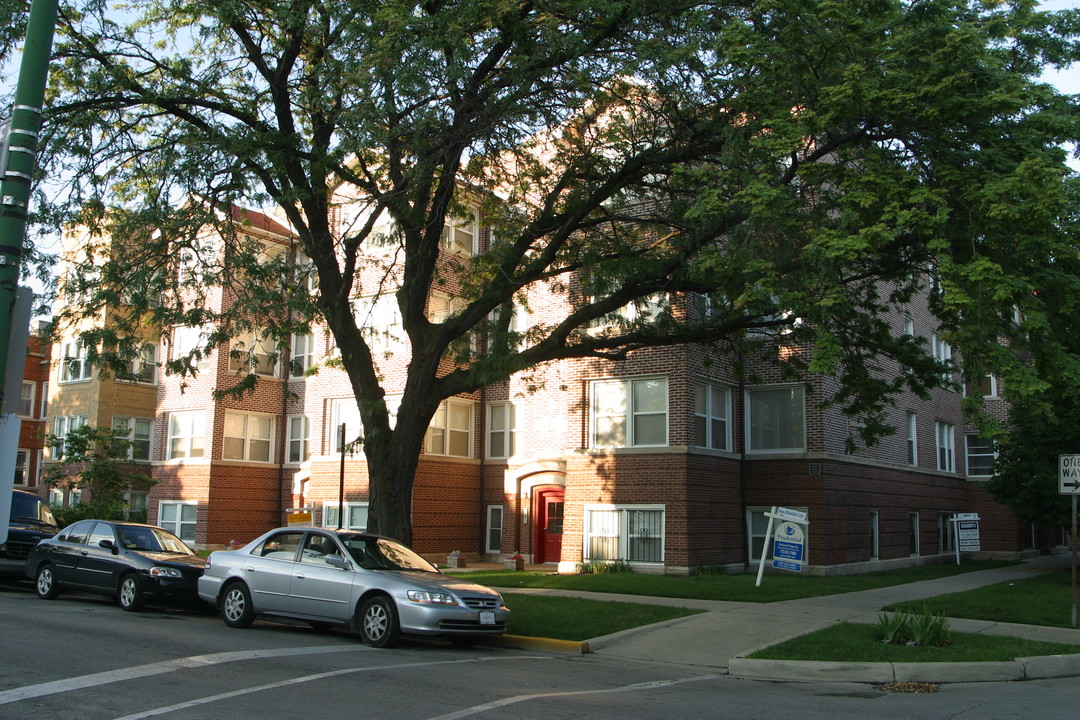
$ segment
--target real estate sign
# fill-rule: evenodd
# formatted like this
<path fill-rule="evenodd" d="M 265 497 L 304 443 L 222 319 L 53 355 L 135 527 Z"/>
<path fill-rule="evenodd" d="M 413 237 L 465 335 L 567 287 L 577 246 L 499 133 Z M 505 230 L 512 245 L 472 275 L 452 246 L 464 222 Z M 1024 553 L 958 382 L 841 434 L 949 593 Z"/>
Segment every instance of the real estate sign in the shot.
<path fill-rule="evenodd" d="M 772 567 L 791 571 L 800 572 L 804 558 L 804 531 L 799 525 L 793 522 L 782 522 L 775 533 L 773 547 L 773 556 Z"/>

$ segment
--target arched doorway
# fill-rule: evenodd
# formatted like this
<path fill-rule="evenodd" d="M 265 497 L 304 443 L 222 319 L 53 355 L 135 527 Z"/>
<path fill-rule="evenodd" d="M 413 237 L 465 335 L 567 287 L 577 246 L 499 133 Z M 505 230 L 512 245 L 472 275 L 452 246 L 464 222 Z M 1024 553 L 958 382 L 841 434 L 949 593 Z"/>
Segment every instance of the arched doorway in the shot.
<path fill-rule="evenodd" d="M 563 488 L 540 489 L 535 492 L 536 506 L 535 514 L 536 522 L 535 562 L 541 563 L 560 562 L 561 556 L 565 503 L 564 499 L 565 493 Z"/>

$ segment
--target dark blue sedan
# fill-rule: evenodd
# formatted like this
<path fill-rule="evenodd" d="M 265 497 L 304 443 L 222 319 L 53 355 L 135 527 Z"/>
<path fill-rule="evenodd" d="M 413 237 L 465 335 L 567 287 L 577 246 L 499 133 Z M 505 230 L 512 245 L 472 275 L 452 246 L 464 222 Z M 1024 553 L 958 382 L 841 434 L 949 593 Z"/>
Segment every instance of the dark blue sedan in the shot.
<path fill-rule="evenodd" d="M 198 556 L 182 541 L 170 532 L 155 526 L 133 523 L 96 520 L 81 520 L 64 529 L 54 537 L 41 541 L 29 555 L 24 573 L 34 580 L 37 594 L 44 599 L 54 599 L 64 589 L 101 593 L 115 597 L 121 608 L 131 611 L 140 610 L 146 602 L 198 606 L 197 582 L 203 571 L 205 559 Z"/>

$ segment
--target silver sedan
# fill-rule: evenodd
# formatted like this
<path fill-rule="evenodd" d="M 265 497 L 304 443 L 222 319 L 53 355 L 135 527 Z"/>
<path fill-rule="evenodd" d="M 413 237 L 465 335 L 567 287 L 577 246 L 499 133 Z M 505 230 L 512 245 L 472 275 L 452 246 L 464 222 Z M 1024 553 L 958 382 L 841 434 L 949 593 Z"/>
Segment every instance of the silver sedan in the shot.
<path fill-rule="evenodd" d="M 410 549 L 390 538 L 348 530 L 290 527 L 272 530 L 238 550 L 212 552 L 197 586 L 200 598 L 220 608 L 225 623 L 231 627 L 248 627 L 256 616 L 301 619 L 318 628 L 341 624 L 359 633 L 366 644 L 376 647 L 390 647 L 403 634 L 444 636 L 457 645 L 468 645 L 485 636 L 505 633 L 510 614 L 499 594 L 489 588 L 445 575 Z"/>

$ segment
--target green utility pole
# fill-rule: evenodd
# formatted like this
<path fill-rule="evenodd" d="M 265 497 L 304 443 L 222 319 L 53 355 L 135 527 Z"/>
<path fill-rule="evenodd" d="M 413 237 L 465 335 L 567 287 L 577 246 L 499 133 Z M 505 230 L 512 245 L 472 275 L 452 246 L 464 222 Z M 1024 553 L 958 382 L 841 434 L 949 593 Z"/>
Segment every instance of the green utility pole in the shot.
<path fill-rule="evenodd" d="M 58 11 L 58 0 L 33 0 L 31 8 L 19 77 L 11 116 L 0 181 L 0 403 L 3 399 L 2 384 L 8 370 L 9 360 L 7 350 L 12 332 L 13 310 L 15 306 L 31 188 L 42 121 L 42 111 L 55 25 Z M 22 372 L 22 363 L 12 370 Z"/>

